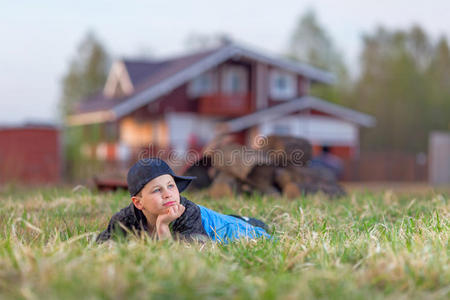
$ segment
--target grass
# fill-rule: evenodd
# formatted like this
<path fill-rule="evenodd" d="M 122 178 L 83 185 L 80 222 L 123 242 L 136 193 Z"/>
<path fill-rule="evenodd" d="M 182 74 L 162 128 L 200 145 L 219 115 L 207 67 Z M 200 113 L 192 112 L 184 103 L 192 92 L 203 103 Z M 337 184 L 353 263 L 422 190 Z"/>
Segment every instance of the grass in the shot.
<path fill-rule="evenodd" d="M 187 194 L 189 199 L 218 211 L 258 217 L 269 223 L 276 240 L 244 240 L 226 245 L 207 243 L 202 245 L 179 243 L 169 241 L 161 242 L 131 238 L 126 242 L 95 245 L 94 236 L 105 227 L 111 215 L 130 201 L 125 192 L 98 194 L 83 188 L 75 190 L 59 189 L 46 189 L 30 191 L 11 189 L 0 192 L 0 299 L 122 299 L 126 298 L 177 299 L 231 298 L 236 299 L 407 299 L 448 299 L 450 294 L 449 245 L 449 195 L 430 192 L 426 195 L 408 196 L 398 195 L 391 192 L 360 192 L 341 199 L 329 200 L 321 195 L 300 198 L 294 201 L 256 196 L 214 200 L 200 194 Z"/>

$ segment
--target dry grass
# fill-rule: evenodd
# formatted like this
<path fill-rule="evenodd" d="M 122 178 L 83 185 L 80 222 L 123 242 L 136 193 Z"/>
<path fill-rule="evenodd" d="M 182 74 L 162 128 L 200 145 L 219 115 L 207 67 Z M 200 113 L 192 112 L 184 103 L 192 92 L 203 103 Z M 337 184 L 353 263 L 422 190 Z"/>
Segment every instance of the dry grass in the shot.
<path fill-rule="evenodd" d="M 390 299 L 448 299 L 450 292 L 449 248 L 449 200 L 447 194 L 433 193 L 404 196 L 391 191 L 375 193 L 357 193 L 338 200 L 329 200 L 321 195 L 302 198 L 293 201 L 255 196 L 214 201 L 201 194 L 188 195 L 189 199 L 218 211 L 260 217 L 272 226 L 274 240 L 245 240 L 227 245 L 208 243 L 202 245 L 132 239 L 125 242 L 111 242 L 99 246 L 94 243 L 95 235 L 105 226 L 111 214 L 127 204 L 129 200 L 125 193 L 97 194 L 84 189 L 71 190 L 55 189 L 24 191 L 11 189 L 0 194 L 0 298 L 19 299 L 105 298 L 109 299 L 140 298 L 164 299 L 168 298 L 199 299 L 203 298 L 268 299 L 281 298 Z"/>

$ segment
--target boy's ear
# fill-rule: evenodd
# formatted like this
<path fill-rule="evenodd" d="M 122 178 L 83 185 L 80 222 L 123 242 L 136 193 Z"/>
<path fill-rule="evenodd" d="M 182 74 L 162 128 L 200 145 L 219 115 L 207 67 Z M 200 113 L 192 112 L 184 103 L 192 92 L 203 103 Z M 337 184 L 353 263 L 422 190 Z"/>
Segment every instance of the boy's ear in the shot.
<path fill-rule="evenodd" d="M 141 211 L 143 207 L 143 206 L 141 197 L 140 197 L 135 196 L 131 197 L 131 199 L 133 202 L 136 208 L 140 209 Z"/>

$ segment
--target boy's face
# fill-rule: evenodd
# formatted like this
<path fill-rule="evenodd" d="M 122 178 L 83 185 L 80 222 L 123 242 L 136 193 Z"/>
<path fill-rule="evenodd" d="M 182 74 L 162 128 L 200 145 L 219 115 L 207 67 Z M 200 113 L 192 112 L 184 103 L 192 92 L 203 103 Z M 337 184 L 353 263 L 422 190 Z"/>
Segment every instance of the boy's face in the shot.
<path fill-rule="evenodd" d="M 180 195 L 178 189 L 172 176 L 168 174 L 164 174 L 149 181 L 140 192 L 141 193 L 131 198 L 137 208 L 141 210 L 146 214 L 152 215 L 156 217 L 162 214 L 166 214 L 169 207 L 180 203 Z"/>

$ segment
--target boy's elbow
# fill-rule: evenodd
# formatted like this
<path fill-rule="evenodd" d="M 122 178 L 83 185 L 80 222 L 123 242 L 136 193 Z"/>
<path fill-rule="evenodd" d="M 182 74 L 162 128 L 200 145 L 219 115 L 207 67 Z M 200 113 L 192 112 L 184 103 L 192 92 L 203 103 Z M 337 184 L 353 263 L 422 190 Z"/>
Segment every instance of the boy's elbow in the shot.
<path fill-rule="evenodd" d="M 103 244 L 101 243 L 105 242 L 111 238 L 111 234 L 106 230 L 102 232 L 96 237 L 96 243 L 99 244 Z"/>

